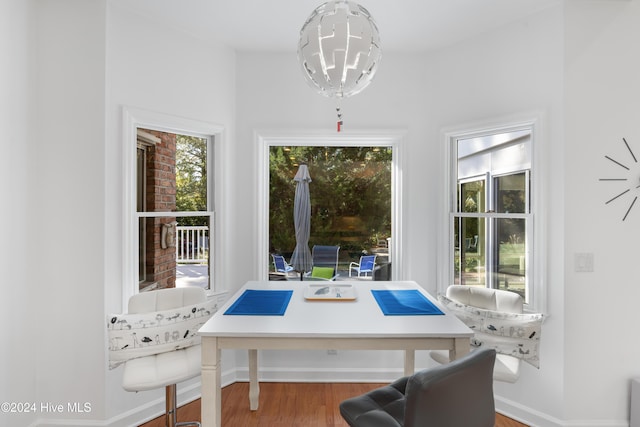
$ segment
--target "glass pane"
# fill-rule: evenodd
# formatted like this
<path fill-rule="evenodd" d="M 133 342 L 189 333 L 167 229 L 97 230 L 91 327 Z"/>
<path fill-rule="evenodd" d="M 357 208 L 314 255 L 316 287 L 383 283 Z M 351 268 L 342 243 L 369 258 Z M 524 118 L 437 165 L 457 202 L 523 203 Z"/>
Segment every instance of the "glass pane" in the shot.
<path fill-rule="evenodd" d="M 501 219 L 495 219 L 496 238 L 498 245 L 495 256 L 497 268 L 494 277 L 496 288 L 512 291 L 518 293 L 525 299 L 526 253 L 526 219 L 499 218 Z"/>
<path fill-rule="evenodd" d="M 150 217 L 139 219 L 139 280 L 140 290 L 147 288 L 152 289 L 158 288 L 196 286 L 209 290 L 210 284 L 210 260 L 211 256 L 210 245 L 210 217 Z"/>
<path fill-rule="evenodd" d="M 498 177 L 494 179 L 496 199 L 496 212 L 501 213 L 525 213 L 527 204 L 526 203 L 526 174 L 524 172 L 515 174 Z"/>
<path fill-rule="evenodd" d="M 138 129 L 146 135 L 144 141 L 138 138 L 137 177 L 137 211 L 142 212 L 207 211 L 207 139 L 144 129 Z"/>
<path fill-rule="evenodd" d="M 208 210 L 207 197 L 207 139 L 190 136 L 177 135 L 176 142 L 176 179 L 175 183 L 176 193 L 176 209 L 181 212 L 196 211 L 203 212 Z"/>
<path fill-rule="evenodd" d="M 212 249 L 210 243 L 213 239 L 210 226 L 210 217 L 183 217 L 178 219 L 176 239 L 176 260 L 177 264 L 176 283 L 176 287 L 198 286 L 208 290 L 210 286 L 211 267 L 210 260 L 212 257 Z"/>
<path fill-rule="evenodd" d="M 455 284 L 470 285 L 480 285 L 484 286 L 486 282 L 486 257 L 484 251 L 485 237 L 485 220 L 479 218 L 457 217 L 454 220 L 457 245 L 454 248 L 454 268 Z"/>
<path fill-rule="evenodd" d="M 392 148 L 367 146 L 349 147 L 291 146 L 271 146 L 270 150 L 269 229 L 269 252 L 283 255 L 288 263 L 296 245 L 293 214 L 296 185 L 294 178 L 301 164 L 307 164 L 311 180 L 309 187 L 311 208 L 309 249 L 316 245 L 340 246 L 338 268 L 340 277 L 348 277 L 350 262 L 359 262 L 360 256 L 366 253 L 377 255 L 376 264 L 387 279 L 389 256 L 388 240 L 391 236 L 391 184 Z M 275 269 L 268 253 L 270 269 Z"/>
<path fill-rule="evenodd" d="M 485 183 L 484 179 L 480 180 L 462 183 L 460 185 L 458 205 L 461 212 L 470 212 L 477 213 L 486 211 Z"/>

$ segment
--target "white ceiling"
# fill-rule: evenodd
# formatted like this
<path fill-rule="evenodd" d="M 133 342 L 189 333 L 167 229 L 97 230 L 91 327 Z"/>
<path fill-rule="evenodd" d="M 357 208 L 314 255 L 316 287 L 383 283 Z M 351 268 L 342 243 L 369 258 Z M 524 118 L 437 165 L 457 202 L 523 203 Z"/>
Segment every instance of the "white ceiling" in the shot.
<path fill-rule="evenodd" d="M 164 25 L 168 25 L 204 39 L 220 41 L 241 51 L 296 51 L 300 28 L 313 10 L 326 0 L 108 0 L 113 4 L 136 12 Z M 563 0 L 357 0 L 361 5 L 367 8 L 377 23 L 380 32 L 383 51 L 405 51 L 428 50 L 446 46 L 517 20 L 559 3 Z"/>

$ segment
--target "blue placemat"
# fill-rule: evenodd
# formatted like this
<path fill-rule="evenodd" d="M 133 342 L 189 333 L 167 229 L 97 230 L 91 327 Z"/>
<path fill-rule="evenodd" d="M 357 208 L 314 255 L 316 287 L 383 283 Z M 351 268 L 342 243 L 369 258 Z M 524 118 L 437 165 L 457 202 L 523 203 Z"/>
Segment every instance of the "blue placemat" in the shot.
<path fill-rule="evenodd" d="M 231 305 L 224 314 L 227 315 L 240 315 L 281 316 L 285 313 L 293 292 L 292 290 L 251 290 L 249 289 L 244 291 L 242 295 Z"/>
<path fill-rule="evenodd" d="M 371 290 L 372 293 L 384 315 L 441 315 L 444 313 L 439 309 L 419 291 L 415 290 Z"/>

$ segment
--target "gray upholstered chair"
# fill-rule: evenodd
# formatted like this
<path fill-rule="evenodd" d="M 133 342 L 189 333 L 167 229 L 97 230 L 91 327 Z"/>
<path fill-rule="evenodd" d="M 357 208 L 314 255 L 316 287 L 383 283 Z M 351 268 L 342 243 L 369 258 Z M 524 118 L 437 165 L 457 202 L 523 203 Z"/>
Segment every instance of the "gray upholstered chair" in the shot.
<path fill-rule="evenodd" d="M 515 313 L 519 314 L 523 313 L 523 300 L 520 295 L 510 291 L 463 285 L 452 285 L 447 288 L 446 295 L 449 299 L 465 305 L 479 308 L 489 310 L 507 313 Z M 514 383 L 518 380 L 520 373 L 521 360 L 513 356 L 502 354 L 498 354 L 496 358 L 496 364 L 494 368 L 494 379 L 498 381 Z M 430 354 L 432 359 L 439 363 L 448 363 L 449 359 L 448 352 L 442 351 L 432 351 Z"/>
<path fill-rule="evenodd" d="M 124 366 L 122 386 L 126 391 L 145 391 L 165 387 L 166 405 L 165 417 L 167 427 L 182 426 L 200 426 L 200 422 L 177 422 L 177 413 L 176 384 L 201 375 L 201 347 L 198 340 L 198 344 L 176 350 L 128 360 Z M 174 288 L 140 293 L 133 296 L 129 299 L 128 314 L 136 314 L 158 312 L 189 306 L 206 301 L 206 293 L 202 288 L 188 287 L 186 288 Z"/>
<path fill-rule="evenodd" d="M 411 376 L 400 379 L 389 385 L 344 401 L 340 405 L 341 415 L 351 427 L 416 427 L 423 426 L 446 427 L 494 427 L 495 419 L 495 405 L 493 391 L 493 370 L 496 354 L 494 349 L 483 349 L 468 354 L 463 357 L 448 364 L 421 371 Z"/>

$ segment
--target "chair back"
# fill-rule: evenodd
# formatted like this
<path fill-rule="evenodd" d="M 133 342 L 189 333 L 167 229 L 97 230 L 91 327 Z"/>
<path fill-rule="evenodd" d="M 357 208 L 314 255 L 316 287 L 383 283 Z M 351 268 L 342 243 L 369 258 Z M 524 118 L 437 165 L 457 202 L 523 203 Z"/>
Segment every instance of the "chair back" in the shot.
<path fill-rule="evenodd" d="M 132 314 L 137 314 L 144 313 L 167 310 L 184 307 L 206 301 L 206 294 L 204 289 L 196 287 L 186 287 L 184 288 L 171 288 L 148 292 L 144 292 L 133 295 L 129 300 L 128 307 L 128 312 Z"/>
<path fill-rule="evenodd" d="M 450 363 L 416 373 L 408 379 L 405 392 L 406 402 L 405 406 L 404 427 L 417 427 L 427 425 L 442 427 L 494 427 L 495 419 L 495 406 L 493 390 L 493 371 L 496 355 L 495 349 L 482 349 L 468 354 Z"/>
<path fill-rule="evenodd" d="M 371 272 L 374 270 L 376 257 L 378 255 L 369 255 L 365 256 L 361 256 L 360 259 L 360 266 L 359 271 L 362 272 Z"/>
<path fill-rule="evenodd" d="M 447 297 L 458 302 L 463 304 L 488 310 L 519 314 L 523 313 L 523 300 L 520 295 L 510 291 L 463 285 L 452 285 L 447 288 L 446 293 Z"/>
<path fill-rule="evenodd" d="M 337 272 L 338 268 L 338 257 L 340 246 L 330 246 L 314 245 L 312 249 L 312 254 L 313 266 L 326 267 L 330 267 L 334 268 L 334 272 Z"/>
<path fill-rule="evenodd" d="M 274 254 L 272 255 L 275 269 L 277 272 L 281 272 L 286 273 L 285 261 L 283 256 Z"/>

